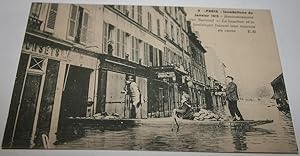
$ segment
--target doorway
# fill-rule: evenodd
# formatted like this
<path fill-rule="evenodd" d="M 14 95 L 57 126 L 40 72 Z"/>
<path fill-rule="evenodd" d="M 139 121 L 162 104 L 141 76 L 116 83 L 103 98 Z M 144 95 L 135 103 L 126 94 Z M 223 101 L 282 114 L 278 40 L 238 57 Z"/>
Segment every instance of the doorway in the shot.
<path fill-rule="evenodd" d="M 68 124 L 66 119 L 69 117 L 85 117 L 87 108 L 88 96 L 89 87 L 90 75 L 92 71 L 91 69 L 84 68 L 79 66 L 67 65 L 67 69 L 65 75 L 65 83 L 64 83 L 62 96 L 60 113 L 59 117 L 58 132 L 58 139 L 60 139 L 60 137 L 65 137 L 64 135 L 68 136 L 69 135 L 67 129 L 70 128 Z"/>
<path fill-rule="evenodd" d="M 26 80 L 24 87 L 23 95 L 22 98 L 18 117 L 15 134 L 14 137 L 14 146 L 18 148 L 19 148 L 30 147 L 31 135 L 33 129 L 33 125 L 35 117 L 36 107 L 38 100 L 39 95 L 42 76 L 40 75 L 32 74 L 28 74 Z"/>

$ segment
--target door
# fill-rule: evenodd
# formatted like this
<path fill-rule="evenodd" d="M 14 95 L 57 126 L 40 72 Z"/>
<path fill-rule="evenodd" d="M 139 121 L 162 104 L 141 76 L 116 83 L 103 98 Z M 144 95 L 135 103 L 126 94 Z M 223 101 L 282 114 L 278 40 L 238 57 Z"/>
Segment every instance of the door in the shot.
<path fill-rule="evenodd" d="M 30 147 L 33 145 L 34 138 L 32 136 L 35 130 L 34 128 L 34 124 L 36 116 L 36 110 L 37 106 L 39 103 L 41 93 L 41 89 L 43 82 L 42 83 L 46 67 L 47 59 L 40 57 L 31 55 L 30 58 L 29 65 L 27 69 L 27 74 L 25 78 L 25 82 L 23 87 L 23 91 L 21 97 L 19 108 L 17 115 L 17 119 L 15 129 L 13 140 L 14 140 L 13 147 L 19 148 Z"/>
<path fill-rule="evenodd" d="M 164 105 L 163 98 L 164 100 L 163 93 L 163 88 L 159 88 L 159 94 L 158 92 L 159 96 L 159 117 L 163 117 L 164 115 L 164 106 L 163 103 Z"/>
<path fill-rule="evenodd" d="M 116 113 L 122 117 L 129 118 L 130 114 L 131 107 L 130 102 L 130 98 L 122 92 L 125 88 L 125 74 L 109 71 L 107 73 L 107 78 L 106 95 L 105 112 L 106 112 L 111 115 L 112 113 Z M 126 103 L 125 105 L 125 101 L 126 99 Z"/>
<path fill-rule="evenodd" d="M 15 134 L 14 137 L 14 147 L 19 148 L 24 148 L 29 146 L 30 144 L 33 127 L 34 118 L 35 118 L 36 107 L 38 100 L 39 95 L 42 76 L 43 75 L 31 74 L 27 74 L 26 82 L 25 82 L 23 94 L 20 106 L 19 114 L 18 116 Z"/>
<path fill-rule="evenodd" d="M 59 117 L 58 134 L 58 139 L 61 139 L 67 136 L 67 134 L 63 134 L 68 131 L 66 129 L 70 126 L 65 123 L 67 117 L 86 117 L 86 113 L 88 101 L 88 95 L 89 87 L 90 75 L 92 71 L 91 69 L 75 66 L 71 65 L 67 65 L 67 69 L 65 75 L 65 83 L 64 83 L 62 96 L 60 113 Z"/>
<path fill-rule="evenodd" d="M 147 86 L 147 79 L 145 78 L 140 77 L 136 77 L 137 84 L 142 96 L 140 97 L 142 97 L 141 102 L 142 100 L 142 104 L 140 110 L 140 114 L 138 114 L 138 118 L 147 118 L 147 114 L 148 110 L 147 111 L 148 105 L 148 101 Z"/>

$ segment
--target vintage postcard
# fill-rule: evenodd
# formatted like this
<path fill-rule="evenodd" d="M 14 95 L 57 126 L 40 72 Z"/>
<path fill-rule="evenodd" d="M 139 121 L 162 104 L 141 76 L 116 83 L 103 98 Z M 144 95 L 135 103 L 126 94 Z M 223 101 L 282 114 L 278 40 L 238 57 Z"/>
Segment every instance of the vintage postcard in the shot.
<path fill-rule="evenodd" d="M 193 7 L 118 5 L 97 5 L 46 3 L 32 3 L 28 18 L 26 31 L 21 52 L 2 145 L 2 149 L 82 149 L 105 150 L 170 151 L 199 152 L 238 152 L 261 153 L 298 153 L 292 120 L 273 26 L 270 10 L 240 9 Z"/>

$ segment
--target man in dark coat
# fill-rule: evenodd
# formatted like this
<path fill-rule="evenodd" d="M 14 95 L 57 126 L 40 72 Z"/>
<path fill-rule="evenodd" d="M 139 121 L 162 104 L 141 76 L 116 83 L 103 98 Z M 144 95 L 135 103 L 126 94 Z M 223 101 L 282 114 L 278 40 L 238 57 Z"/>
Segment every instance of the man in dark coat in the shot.
<path fill-rule="evenodd" d="M 226 78 L 228 85 L 227 83 L 226 92 L 226 98 L 228 101 L 228 107 L 231 115 L 233 119 L 233 121 L 236 121 L 236 115 L 238 116 L 240 121 L 242 121 L 244 120 L 238 108 L 237 103 L 238 99 L 237 86 L 233 81 L 235 79 L 231 76 L 227 76 Z"/>

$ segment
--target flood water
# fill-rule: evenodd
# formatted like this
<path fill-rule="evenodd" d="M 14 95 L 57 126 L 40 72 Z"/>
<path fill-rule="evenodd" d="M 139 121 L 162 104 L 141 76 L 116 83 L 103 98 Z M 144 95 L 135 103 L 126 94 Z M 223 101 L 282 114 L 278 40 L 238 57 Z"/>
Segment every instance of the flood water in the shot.
<path fill-rule="evenodd" d="M 84 137 L 55 146 L 59 149 L 92 149 L 115 150 L 144 150 L 167 151 L 191 151 L 195 152 L 199 151 L 208 152 L 236 152 L 291 153 L 297 153 L 297 147 L 291 118 L 279 112 L 272 102 L 252 101 L 244 101 L 239 103 L 240 110 L 246 120 L 259 120 L 270 119 L 275 121 L 269 124 L 254 127 L 245 129 L 227 127 L 215 125 L 200 125 L 196 122 L 190 122 L 180 121 L 181 126 L 179 130 L 171 130 L 171 123 L 165 121 L 168 119 L 149 119 L 140 126 L 120 131 L 105 131 L 86 129 Z M 225 112 L 229 112 L 225 108 Z"/>

